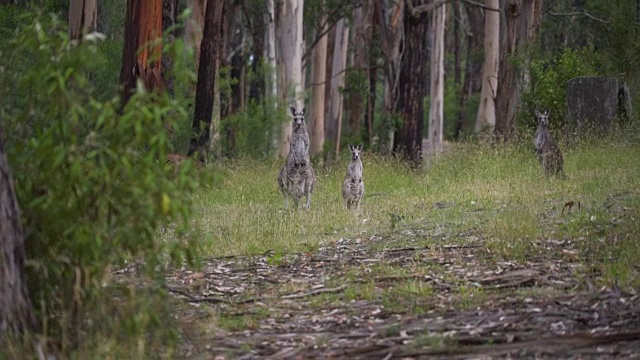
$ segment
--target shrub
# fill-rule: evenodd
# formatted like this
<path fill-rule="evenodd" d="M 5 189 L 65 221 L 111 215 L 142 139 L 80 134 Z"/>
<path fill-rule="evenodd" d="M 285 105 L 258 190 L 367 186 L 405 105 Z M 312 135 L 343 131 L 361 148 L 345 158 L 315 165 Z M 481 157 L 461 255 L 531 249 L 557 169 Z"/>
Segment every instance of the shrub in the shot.
<path fill-rule="evenodd" d="M 597 76 L 595 66 L 587 50 L 576 50 L 566 49 L 556 58 L 549 59 L 541 58 L 536 58 L 531 61 L 530 73 L 531 79 L 531 88 L 522 95 L 524 104 L 520 118 L 519 125 L 526 128 L 528 132 L 536 126 L 536 120 L 533 115 L 534 109 L 548 109 L 550 113 L 551 123 L 554 128 L 562 128 L 566 123 L 567 107 L 566 109 L 567 87 L 568 80 L 580 76 Z"/>
<path fill-rule="evenodd" d="M 155 270 L 169 257 L 177 261 L 194 258 L 195 250 L 189 228 L 191 193 L 197 188 L 197 181 L 188 163 L 176 174 L 164 160 L 171 149 L 170 139 L 165 128 L 166 123 L 188 123 L 189 117 L 182 103 L 163 94 L 148 93 L 140 86 L 121 112 L 118 97 L 100 101 L 90 75 L 103 64 L 104 54 L 99 44 L 88 40 L 77 46 L 69 41 L 65 27 L 55 16 L 38 16 L 20 23 L 27 25 L 15 31 L 12 40 L 3 42 L 0 72 L 1 120 L 8 158 L 14 174 L 18 200 L 21 207 L 26 240 L 28 281 L 31 297 L 46 336 L 63 343 L 77 344 L 92 325 L 77 321 L 91 311 L 91 304 L 109 299 L 100 299 L 103 278 L 112 264 L 121 264 L 130 259 L 144 259 L 148 269 Z M 159 227 L 171 225 L 185 242 L 161 243 L 156 235 Z"/>

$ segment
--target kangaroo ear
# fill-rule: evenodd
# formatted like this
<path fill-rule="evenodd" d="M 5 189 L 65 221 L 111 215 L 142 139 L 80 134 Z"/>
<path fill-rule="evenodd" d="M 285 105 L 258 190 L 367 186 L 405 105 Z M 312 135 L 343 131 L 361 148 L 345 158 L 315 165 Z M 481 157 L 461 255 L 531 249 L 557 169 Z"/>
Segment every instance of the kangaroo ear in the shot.
<path fill-rule="evenodd" d="M 348 147 L 350 151 L 353 151 L 354 149 L 353 145 L 349 144 Z"/>
<path fill-rule="evenodd" d="M 357 148 L 358 148 L 359 151 L 362 151 L 363 149 L 363 145 L 364 144 L 360 143 Z"/>
<path fill-rule="evenodd" d="M 290 110 L 292 114 L 293 115 L 295 116 L 296 115 L 296 111 L 295 107 L 291 106 L 290 109 Z"/>
<path fill-rule="evenodd" d="M 535 108 L 534 112 L 537 117 L 539 117 L 543 115 L 536 109 Z"/>
<path fill-rule="evenodd" d="M 307 111 L 306 107 L 305 106 L 302 110 L 301 114 L 302 116 L 306 115 Z"/>
<path fill-rule="evenodd" d="M 547 116 L 548 116 L 549 112 L 549 111 L 545 109 L 544 111 L 544 115 Z"/>

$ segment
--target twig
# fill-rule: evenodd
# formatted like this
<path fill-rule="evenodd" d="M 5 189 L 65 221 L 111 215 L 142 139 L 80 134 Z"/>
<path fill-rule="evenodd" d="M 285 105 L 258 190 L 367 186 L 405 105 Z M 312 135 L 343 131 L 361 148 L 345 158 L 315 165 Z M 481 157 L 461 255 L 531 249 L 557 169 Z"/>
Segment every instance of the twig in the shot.
<path fill-rule="evenodd" d="M 582 11 L 578 11 L 563 13 L 553 12 L 555 11 L 549 11 L 549 14 L 553 16 L 575 16 L 580 15 L 585 16 L 592 20 L 605 24 L 609 24 L 609 21 L 598 18 L 592 15 L 583 9 Z"/>
<path fill-rule="evenodd" d="M 229 301 L 225 299 L 216 297 L 207 297 L 197 298 L 182 290 L 173 288 L 167 287 L 167 291 L 181 295 L 187 298 L 187 302 L 194 303 L 208 302 L 209 303 L 229 303 Z"/>
<path fill-rule="evenodd" d="M 383 251 L 387 253 L 392 253 L 411 252 L 416 251 L 427 250 L 431 247 L 427 246 L 425 246 L 423 247 L 416 248 L 412 247 L 403 248 L 391 249 L 387 249 Z"/>
<path fill-rule="evenodd" d="M 285 295 L 280 298 L 284 299 L 294 299 L 307 297 L 325 293 L 334 293 L 339 292 L 347 288 L 347 287 L 346 283 L 335 288 L 322 288 L 314 290 L 304 293 Z"/>
<path fill-rule="evenodd" d="M 412 16 L 416 17 L 423 13 L 428 12 L 446 4 L 447 3 L 454 0 L 439 0 L 423 5 L 413 6 L 412 0 L 407 0 L 407 5 Z M 479 7 L 485 10 L 490 11 L 494 11 L 498 12 L 501 10 L 498 8 L 494 8 L 473 0 L 461 0 L 470 5 Z"/>

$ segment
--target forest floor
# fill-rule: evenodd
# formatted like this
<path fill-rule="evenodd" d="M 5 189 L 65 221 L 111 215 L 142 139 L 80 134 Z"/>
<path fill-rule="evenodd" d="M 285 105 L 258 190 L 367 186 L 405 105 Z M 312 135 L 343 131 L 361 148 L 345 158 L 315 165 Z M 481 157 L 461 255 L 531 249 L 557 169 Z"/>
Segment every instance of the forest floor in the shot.
<path fill-rule="evenodd" d="M 413 173 L 364 157 L 368 196 L 360 212 L 348 211 L 334 200 L 343 168 L 319 170 L 325 188 L 320 188 L 310 211 L 284 211 L 271 177 L 255 183 L 248 180 L 248 165 L 230 168 L 215 191 L 201 205 L 210 219 L 200 221 L 210 229 L 212 248 L 200 267 L 176 269 L 165 278 L 182 337 L 174 357 L 194 359 L 297 359 L 326 358 L 385 359 L 402 358 L 640 358 L 640 191 L 637 160 L 640 150 L 635 144 L 580 147 L 569 152 L 569 180 L 543 179 L 532 155 L 516 148 L 506 155 L 489 148 L 451 157 L 431 166 L 428 173 Z M 260 172 L 276 173 L 278 164 L 265 166 Z M 232 188 L 244 195 L 229 194 Z"/>
<path fill-rule="evenodd" d="M 521 263 L 495 261 L 482 250 L 485 246 L 482 235 L 472 232 L 456 235 L 457 242 L 441 227 L 405 230 L 393 235 L 349 239 L 343 238 L 314 252 L 282 256 L 225 257 L 207 260 L 201 272 L 177 271 L 168 279 L 168 287 L 185 305 L 179 307 L 186 338 L 182 356 L 189 358 L 264 358 L 275 359 L 346 358 L 381 359 L 434 357 L 451 358 L 485 357 L 586 358 L 623 358 L 640 357 L 640 297 L 636 292 L 607 287 L 595 288 L 588 276 L 583 277 L 585 263 L 579 257 L 580 240 L 540 239 L 534 244 L 546 253 Z"/>

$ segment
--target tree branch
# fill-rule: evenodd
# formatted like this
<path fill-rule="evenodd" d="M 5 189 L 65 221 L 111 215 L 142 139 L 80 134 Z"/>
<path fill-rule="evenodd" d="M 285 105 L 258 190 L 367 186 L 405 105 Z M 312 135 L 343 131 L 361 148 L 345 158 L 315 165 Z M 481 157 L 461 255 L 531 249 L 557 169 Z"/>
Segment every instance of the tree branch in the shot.
<path fill-rule="evenodd" d="M 477 1 L 471 0 L 461 0 L 464 2 L 470 5 L 482 8 L 483 9 L 489 11 L 494 11 L 498 12 L 501 10 L 498 8 L 493 8 Z"/>
<path fill-rule="evenodd" d="M 411 16 L 416 17 L 423 13 L 428 12 L 446 4 L 447 3 L 454 0 L 437 0 L 433 2 L 428 4 L 415 6 L 412 4 L 412 0 L 407 0 L 406 2 Z M 479 2 L 472 0 L 461 0 L 465 3 L 471 5 L 476 6 L 488 11 L 494 11 L 498 12 L 501 10 L 498 8 L 493 8 Z"/>
<path fill-rule="evenodd" d="M 608 24 L 610 22 L 609 21 L 598 18 L 592 15 L 583 9 L 582 11 L 577 11 L 564 13 L 560 13 L 552 11 L 549 11 L 549 14 L 555 16 L 579 16 L 577 15 L 585 16 L 590 19 L 604 24 Z"/>
<path fill-rule="evenodd" d="M 320 24 L 319 28 L 321 29 L 326 26 L 325 30 L 321 32 L 316 35 L 314 41 L 304 50 L 306 50 L 301 59 L 302 59 L 303 67 L 305 67 L 306 62 L 312 51 L 319 41 L 332 30 L 339 20 L 347 16 L 348 12 L 347 10 L 342 16 L 335 16 L 340 15 L 341 9 L 339 9 L 331 13 L 326 16 L 326 20 L 324 24 Z M 362 2 L 358 2 L 349 10 L 352 11 L 362 6 Z"/>

